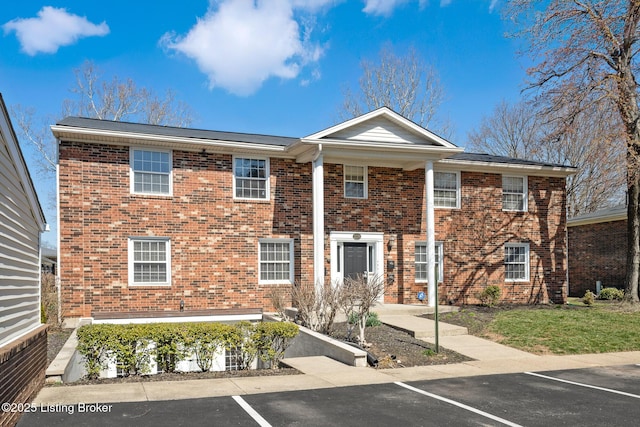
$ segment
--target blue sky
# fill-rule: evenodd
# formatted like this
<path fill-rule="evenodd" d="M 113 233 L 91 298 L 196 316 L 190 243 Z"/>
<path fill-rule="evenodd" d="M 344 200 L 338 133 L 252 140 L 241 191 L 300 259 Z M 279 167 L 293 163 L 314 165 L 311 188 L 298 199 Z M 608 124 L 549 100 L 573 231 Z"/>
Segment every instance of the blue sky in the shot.
<path fill-rule="evenodd" d="M 453 125 L 452 143 L 465 147 L 467 133 L 479 125 L 482 117 L 490 114 L 500 99 L 515 100 L 519 98 L 525 76 L 523 60 L 516 55 L 517 43 L 504 37 L 506 26 L 499 16 L 503 0 L 259 0 L 197 0 L 140 2 L 130 1 L 88 2 L 84 0 L 19 1 L 5 3 L 0 10 L 0 25 L 3 29 L 0 41 L 0 89 L 7 104 L 33 107 L 42 118 L 59 116 L 63 99 L 73 97 L 69 90 L 74 84 L 74 71 L 86 60 L 94 61 L 105 77 L 132 78 L 138 85 L 151 88 L 160 94 L 170 88 L 196 113 L 192 127 L 208 129 L 293 136 L 304 136 L 336 124 L 345 86 L 357 89 L 361 59 L 374 60 L 383 45 L 390 44 L 397 54 L 403 54 L 411 45 L 438 71 L 447 98 L 440 111 Z M 37 179 L 39 195 L 49 221 L 53 223 L 54 215 L 45 194 L 54 190 L 50 180 Z M 51 232 L 44 242 L 56 242 Z M 29 163 L 33 164 L 29 150 L 25 147 Z"/>

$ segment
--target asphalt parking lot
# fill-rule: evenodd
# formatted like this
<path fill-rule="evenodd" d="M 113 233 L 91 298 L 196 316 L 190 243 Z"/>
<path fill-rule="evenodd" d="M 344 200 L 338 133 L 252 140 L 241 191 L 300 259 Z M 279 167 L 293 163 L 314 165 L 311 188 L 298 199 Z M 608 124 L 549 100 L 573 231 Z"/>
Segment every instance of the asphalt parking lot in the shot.
<path fill-rule="evenodd" d="M 623 426 L 637 425 L 640 418 L 640 364 L 573 370 L 481 376 L 401 383 L 396 383 L 200 399 L 151 402 L 119 403 L 92 407 L 71 406 L 35 408 L 35 412 L 24 413 L 18 426 L 110 426 L 114 425 L 157 426 L 270 426 L 352 426 L 441 425 L 470 426 L 505 425 L 540 426 L 544 425 Z"/>

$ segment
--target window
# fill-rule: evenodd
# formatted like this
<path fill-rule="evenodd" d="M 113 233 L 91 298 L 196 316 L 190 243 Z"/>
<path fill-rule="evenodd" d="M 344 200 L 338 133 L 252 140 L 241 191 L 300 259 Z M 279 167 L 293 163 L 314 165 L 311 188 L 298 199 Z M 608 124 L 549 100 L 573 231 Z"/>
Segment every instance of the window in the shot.
<path fill-rule="evenodd" d="M 525 243 L 515 243 L 513 244 L 506 244 L 504 248 L 505 250 L 504 262 L 505 268 L 505 281 L 529 281 L 529 245 Z"/>
<path fill-rule="evenodd" d="M 234 178 L 234 197 L 238 199 L 252 199 L 267 200 L 269 193 L 269 163 L 268 159 L 235 157 L 233 166 Z"/>
<path fill-rule="evenodd" d="M 237 347 L 233 347 L 225 350 L 225 370 L 230 371 L 242 370 L 244 368 L 243 364 L 242 349 Z"/>
<path fill-rule="evenodd" d="M 293 239 L 261 239 L 259 243 L 259 283 L 267 284 L 272 283 L 293 283 Z"/>
<path fill-rule="evenodd" d="M 527 211 L 527 178 L 522 176 L 502 176 L 502 198 L 503 210 L 510 211 Z"/>
<path fill-rule="evenodd" d="M 130 156 L 130 165 L 133 175 L 131 193 L 167 195 L 170 195 L 172 190 L 171 185 L 172 156 L 170 151 L 161 151 L 137 149 L 132 148 Z"/>
<path fill-rule="evenodd" d="M 428 269 L 427 246 L 426 242 L 417 242 L 415 246 L 415 278 L 416 282 L 428 282 Z M 438 283 L 442 282 L 443 274 L 443 242 L 435 242 L 435 262 L 437 275 L 436 275 Z"/>
<path fill-rule="evenodd" d="M 129 268 L 130 284 L 135 285 L 151 285 L 170 286 L 170 241 L 166 238 L 129 238 Z"/>
<path fill-rule="evenodd" d="M 451 208 L 459 208 L 460 206 L 459 200 L 460 176 L 458 172 L 434 172 L 434 207 Z"/>
<path fill-rule="evenodd" d="M 354 166 L 344 165 L 344 198 L 367 198 L 367 190 L 366 186 L 367 182 L 367 169 L 363 166 Z"/>

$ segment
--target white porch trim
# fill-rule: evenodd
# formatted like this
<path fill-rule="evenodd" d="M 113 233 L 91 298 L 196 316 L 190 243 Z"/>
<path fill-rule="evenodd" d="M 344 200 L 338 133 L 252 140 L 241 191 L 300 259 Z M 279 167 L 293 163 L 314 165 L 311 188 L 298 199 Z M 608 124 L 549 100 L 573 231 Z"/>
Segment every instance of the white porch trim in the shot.
<path fill-rule="evenodd" d="M 324 284 L 325 269 L 324 260 L 324 183 L 323 161 L 322 146 L 319 144 L 317 153 L 312 162 L 313 171 L 312 176 L 313 219 L 313 251 L 314 285 L 318 287 Z"/>

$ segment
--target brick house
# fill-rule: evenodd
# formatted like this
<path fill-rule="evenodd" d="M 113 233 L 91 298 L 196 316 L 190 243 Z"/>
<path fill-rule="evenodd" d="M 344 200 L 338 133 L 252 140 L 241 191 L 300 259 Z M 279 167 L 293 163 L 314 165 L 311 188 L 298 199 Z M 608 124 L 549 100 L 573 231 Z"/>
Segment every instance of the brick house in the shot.
<path fill-rule="evenodd" d="M 569 254 L 568 258 L 569 268 L 569 296 L 582 297 L 587 290 L 596 291 L 596 281 L 600 281 L 603 287 L 613 287 L 624 289 L 626 274 L 627 236 L 627 209 L 625 204 L 574 217 L 568 220 L 568 240 Z"/>
<path fill-rule="evenodd" d="M 440 303 L 475 303 L 477 294 L 490 284 L 503 289 L 503 300 L 517 303 L 562 302 L 566 296 L 566 253 L 565 178 L 574 172 L 574 168 L 480 154 L 470 154 L 385 107 L 374 111 L 303 138 L 295 138 L 177 128 L 70 117 L 51 127 L 59 143 L 59 273 L 65 318 L 213 315 L 251 315 L 270 308 L 269 291 L 299 282 L 339 283 L 343 278 L 363 273 L 385 278 L 384 303 L 418 303 L 418 292 L 425 291 L 429 305 L 435 304 L 435 277 L 439 278 Z"/>

